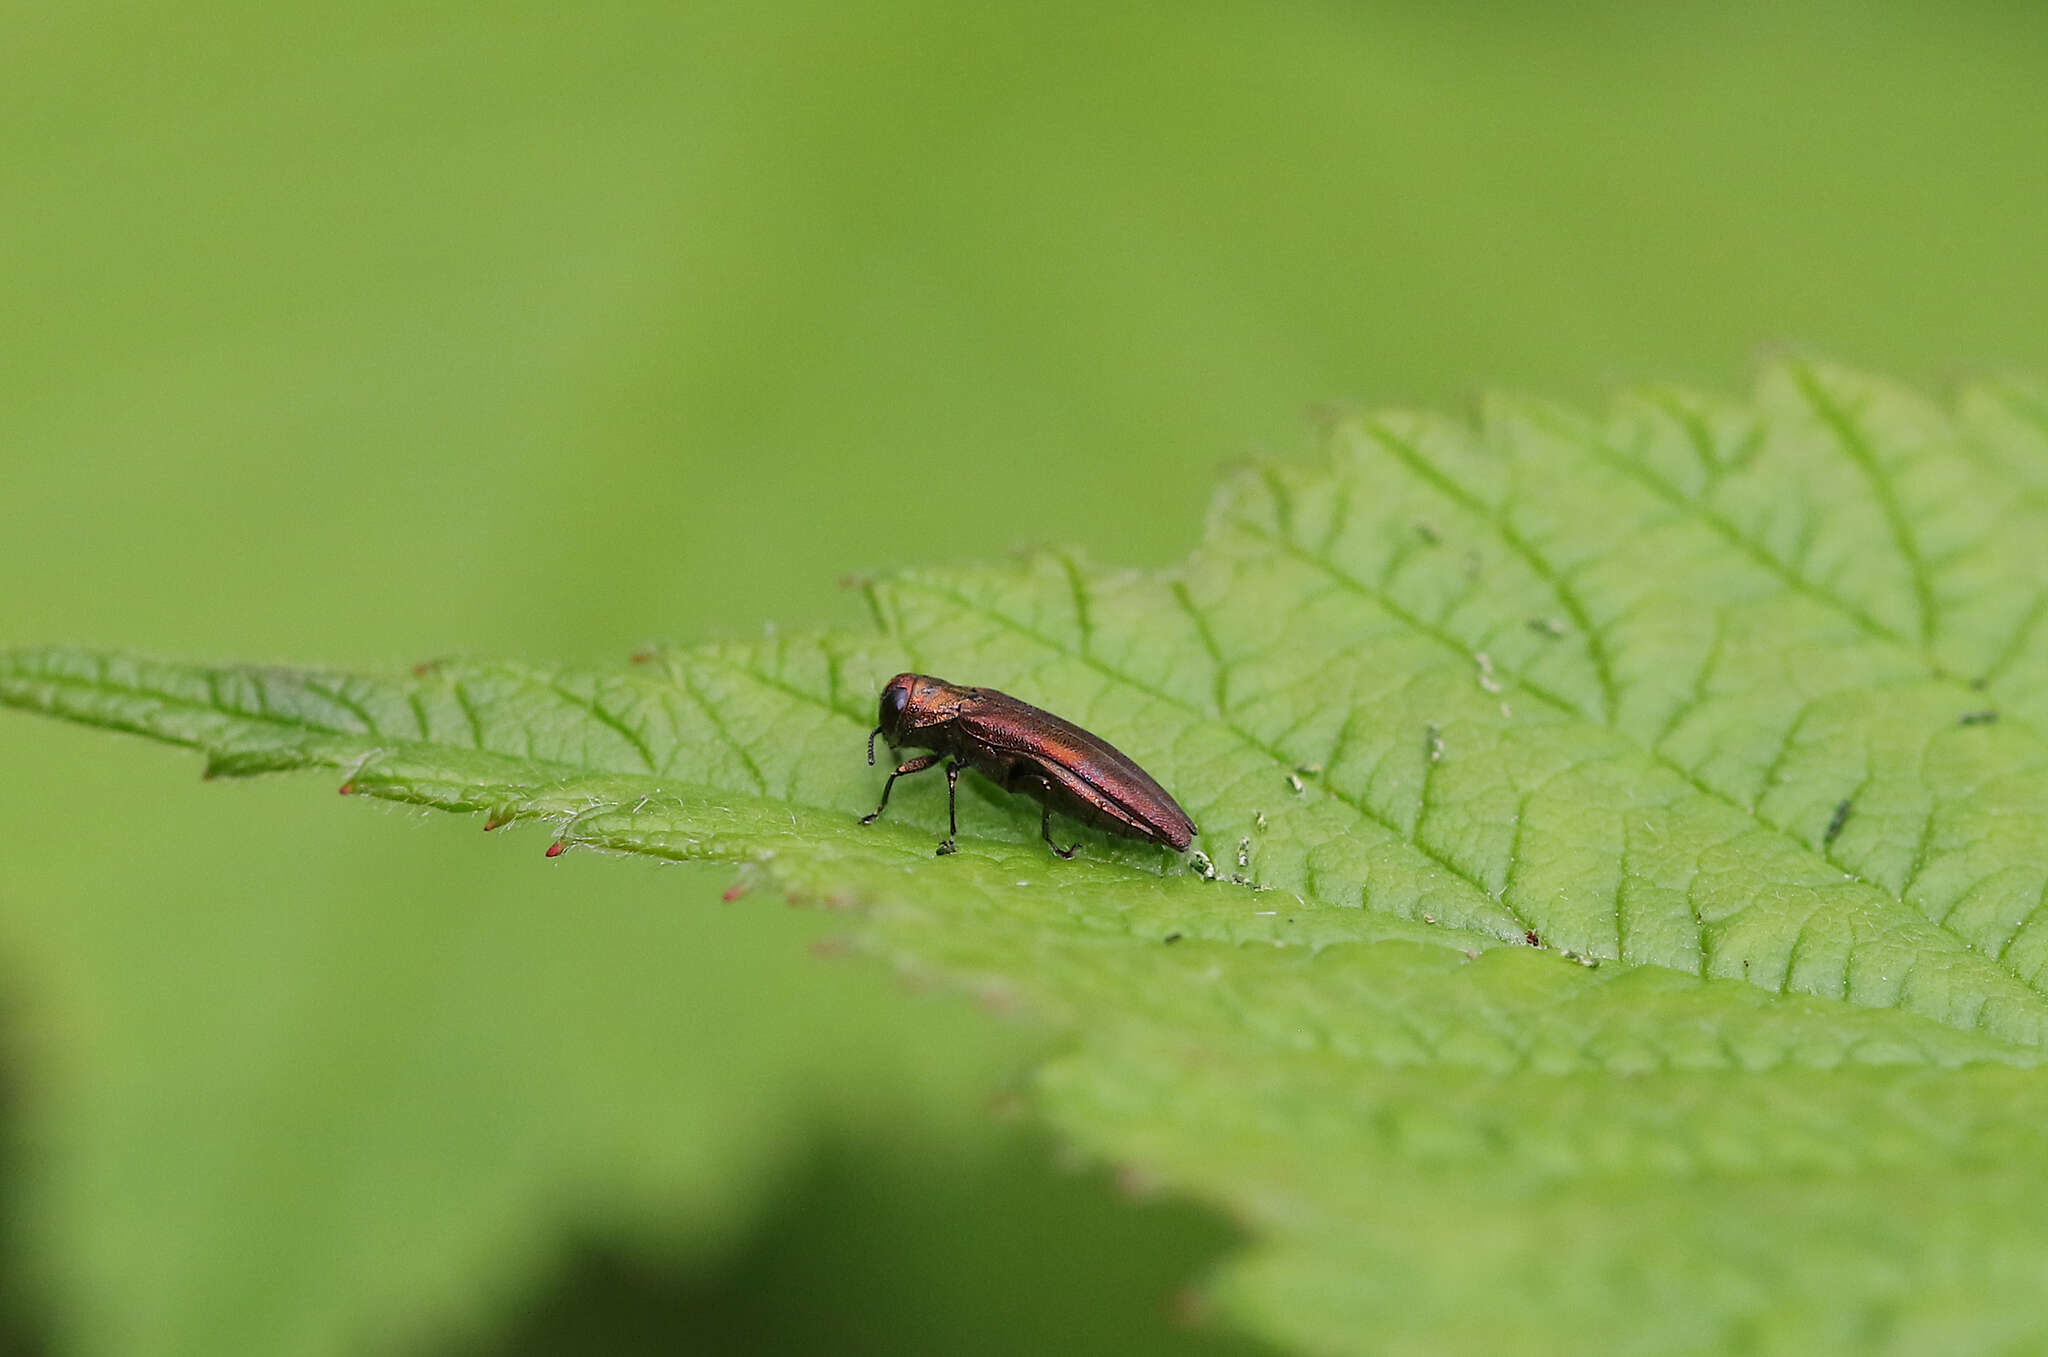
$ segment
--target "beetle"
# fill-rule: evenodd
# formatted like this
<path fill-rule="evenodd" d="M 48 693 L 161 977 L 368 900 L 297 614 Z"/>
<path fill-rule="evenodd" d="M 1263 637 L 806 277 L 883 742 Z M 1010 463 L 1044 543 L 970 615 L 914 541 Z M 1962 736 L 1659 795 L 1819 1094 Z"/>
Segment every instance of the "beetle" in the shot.
<path fill-rule="evenodd" d="M 1080 845 L 1061 847 L 1052 840 L 1049 821 L 1055 810 L 1129 838 L 1185 851 L 1199 831 L 1181 807 L 1137 764 L 1097 736 L 1057 716 L 994 689 L 957 685 L 931 676 L 907 672 L 894 676 L 880 692 L 877 728 L 868 737 L 868 763 L 875 764 L 875 739 L 882 736 L 893 752 L 906 746 L 932 751 L 903 760 L 889 776 L 876 809 L 860 821 L 871 825 L 884 813 L 894 781 L 944 762 L 948 785 L 949 834 L 936 850 L 941 857 L 957 850 L 957 781 L 962 770 L 971 768 L 1005 790 L 1030 796 L 1042 803 L 1041 836 L 1060 858 L 1072 858 Z"/>

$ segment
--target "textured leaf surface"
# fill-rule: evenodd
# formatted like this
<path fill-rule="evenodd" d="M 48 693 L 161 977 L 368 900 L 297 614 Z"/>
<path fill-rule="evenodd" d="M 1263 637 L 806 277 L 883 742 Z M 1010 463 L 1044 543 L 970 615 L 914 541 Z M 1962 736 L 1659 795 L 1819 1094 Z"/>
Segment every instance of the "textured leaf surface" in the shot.
<path fill-rule="evenodd" d="M 1241 1215 L 1261 1240 L 1217 1285 L 1238 1320 L 1313 1351 L 1983 1350 L 2048 1342 L 2037 1299 L 2048 1276 L 2048 1075 L 2048 623 L 2048 406 L 2027 387 L 1985 386 L 1947 410 L 1853 373 L 1791 364 L 1738 406 L 1671 389 L 1632 394 L 1598 421 L 1542 405 L 1495 401 L 1477 429 L 1424 414 L 1368 414 L 1331 423 L 1324 465 L 1260 467 L 1224 488 L 1203 547 L 1173 573 L 1114 573 L 1054 554 L 1015 567 L 917 572 L 869 584 L 877 631 L 668 652 L 612 673 L 450 661 L 396 679 L 180 666 L 64 652 L 16 652 L 0 668 L 4 701 L 195 746 L 216 776 L 315 766 L 341 770 L 344 790 L 555 826 L 555 843 L 741 863 L 750 880 L 843 908 L 864 948 L 1066 1025 L 1073 1043 L 1040 1077 L 1046 1113 L 1077 1142 Z M 937 776 L 903 783 L 882 824 L 858 826 L 881 782 L 859 755 L 880 681 L 902 667 L 1000 686 L 1101 732 L 1159 776 L 1202 826 L 1198 859 L 1086 834 L 1081 859 L 1060 863 L 1038 845 L 1036 809 L 986 789 L 962 797 L 961 853 L 934 859 L 945 794 Z"/>

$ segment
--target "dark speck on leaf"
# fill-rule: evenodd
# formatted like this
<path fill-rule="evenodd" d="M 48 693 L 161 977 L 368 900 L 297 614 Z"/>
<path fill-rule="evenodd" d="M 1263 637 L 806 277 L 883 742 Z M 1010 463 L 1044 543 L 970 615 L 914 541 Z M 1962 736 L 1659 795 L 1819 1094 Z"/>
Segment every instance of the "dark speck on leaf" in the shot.
<path fill-rule="evenodd" d="M 1163 940 L 1165 943 L 1170 944 L 1179 941 L 1184 936 L 1179 932 L 1174 932 L 1165 936 Z"/>
<path fill-rule="evenodd" d="M 1979 676 L 1969 680 L 1968 686 L 1977 691 L 1983 691 L 1988 688 L 1990 680 L 1988 676 Z"/>
<path fill-rule="evenodd" d="M 1849 817 L 1852 807 L 1852 800 L 1843 798 L 1836 806 L 1824 833 L 1823 845 L 1831 845 L 1841 833 Z"/>
<path fill-rule="evenodd" d="M 1967 726 L 1994 724 L 1999 718 L 1999 713 L 1995 710 L 1986 709 L 1965 713 L 1960 718 L 1960 724 Z"/>
<path fill-rule="evenodd" d="M 1528 946 L 1533 947 L 1541 947 L 1543 944 L 1538 934 L 1534 929 L 1526 930 L 1525 937 L 1525 941 Z"/>

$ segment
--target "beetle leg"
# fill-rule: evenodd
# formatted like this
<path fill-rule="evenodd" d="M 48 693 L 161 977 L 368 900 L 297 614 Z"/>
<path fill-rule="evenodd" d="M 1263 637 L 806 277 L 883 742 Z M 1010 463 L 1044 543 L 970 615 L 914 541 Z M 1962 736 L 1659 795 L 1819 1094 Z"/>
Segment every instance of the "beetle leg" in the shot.
<path fill-rule="evenodd" d="M 1079 843 L 1063 848 L 1057 845 L 1050 836 L 1049 821 L 1051 811 L 1050 804 L 1042 806 L 1041 833 L 1046 844 L 1055 854 L 1063 859 L 1071 859 L 1078 850 Z"/>
<path fill-rule="evenodd" d="M 947 856 L 957 851 L 957 784 L 962 765 L 959 761 L 949 762 L 946 768 L 948 787 L 949 819 L 949 834 L 936 851 L 936 856 Z"/>
<path fill-rule="evenodd" d="M 917 756 L 905 761 L 892 772 L 885 784 L 881 798 L 875 811 L 861 819 L 861 825 L 871 824 L 879 818 L 885 808 L 895 781 L 900 777 L 926 770 L 938 762 L 941 756 L 937 754 Z"/>

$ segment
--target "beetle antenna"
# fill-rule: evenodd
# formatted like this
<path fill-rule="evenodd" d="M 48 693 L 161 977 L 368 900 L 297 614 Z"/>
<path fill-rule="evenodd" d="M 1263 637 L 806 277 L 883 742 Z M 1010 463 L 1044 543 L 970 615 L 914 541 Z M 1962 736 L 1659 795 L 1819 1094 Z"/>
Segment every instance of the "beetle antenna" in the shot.
<path fill-rule="evenodd" d="M 882 733 L 882 727 L 878 725 L 869 735 L 867 747 L 867 760 L 870 767 L 875 764 L 874 744 L 876 737 Z"/>

